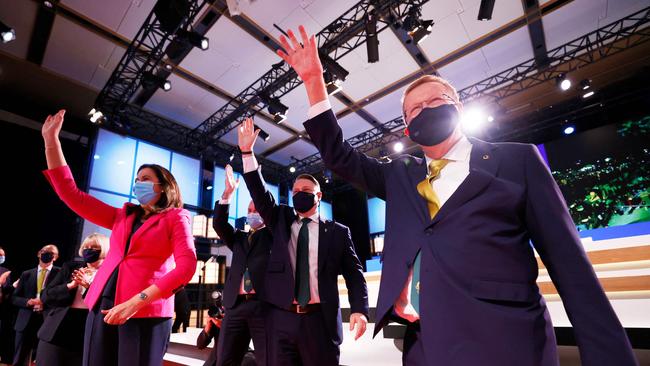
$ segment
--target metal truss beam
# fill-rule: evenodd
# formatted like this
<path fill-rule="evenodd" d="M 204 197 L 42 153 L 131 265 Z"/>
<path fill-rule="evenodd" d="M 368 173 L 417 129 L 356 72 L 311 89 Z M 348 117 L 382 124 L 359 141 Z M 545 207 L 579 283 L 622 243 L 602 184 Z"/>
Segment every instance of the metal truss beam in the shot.
<path fill-rule="evenodd" d="M 193 23 L 196 16 L 200 13 L 207 1 L 203 0 L 188 0 L 189 6 L 189 11 L 182 19 L 174 32 L 166 32 L 152 9 L 144 23 L 129 46 L 98 97 L 96 103 L 105 115 L 111 116 L 123 106 L 129 103 L 137 89 L 141 85 L 143 74 L 150 72 L 155 75 L 165 53 L 164 48 L 171 40 L 177 29 L 186 29 Z"/>
<path fill-rule="evenodd" d="M 459 91 L 460 99 L 467 102 L 479 98 L 489 98 L 497 100 L 510 96 L 555 78 L 559 75 L 568 73 L 604 58 L 621 52 L 650 40 L 650 7 L 646 8 L 556 48 L 548 52 L 549 65 L 544 69 L 538 70 L 535 58 L 522 63 Z"/>
<path fill-rule="evenodd" d="M 281 61 L 234 98 L 242 102 L 240 105 L 230 102 L 217 111 L 194 130 L 191 139 L 197 141 L 200 148 L 209 144 L 229 132 L 246 117 L 253 115 L 265 107 L 260 98 L 261 95 L 278 97 L 288 93 L 302 83 L 290 66 Z M 410 0 L 406 1 L 388 0 L 362 0 L 316 35 L 317 42 L 319 49 L 333 59 L 338 60 L 365 42 L 365 18 L 369 11 L 375 11 L 381 14 L 393 11 L 397 19 L 403 18 L 411 6 L 420 6 L 429 0 Z M 381 32 L 390 25 L 380 16 L 377 32 Z"/>

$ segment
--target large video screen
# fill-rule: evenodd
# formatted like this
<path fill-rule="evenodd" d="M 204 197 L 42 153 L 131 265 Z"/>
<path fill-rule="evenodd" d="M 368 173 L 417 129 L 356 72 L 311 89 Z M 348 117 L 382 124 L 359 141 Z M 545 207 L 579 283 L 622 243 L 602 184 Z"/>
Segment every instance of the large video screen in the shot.
<path fill-rule="evenodd" d="M 633 120 L 601 127 L 544 144 L 551 171 L 565 198 L 576 227 L 581 231 L 626 225 L 650 221 L 650 116 L 637 120 Z"/>

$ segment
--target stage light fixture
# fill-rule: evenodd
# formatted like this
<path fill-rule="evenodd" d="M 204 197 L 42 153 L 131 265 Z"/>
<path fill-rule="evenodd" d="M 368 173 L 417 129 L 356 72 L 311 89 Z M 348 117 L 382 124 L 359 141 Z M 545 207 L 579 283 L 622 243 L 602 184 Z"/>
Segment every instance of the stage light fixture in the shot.
<path fill-rule="evenodd" d="M 296 168 L 294 166 L 290 166 L 289 170 L 291 173 L 295 173 L 296 172 Z"/>
<path fill-rule="evenodd" d="M 181 42 L 189 44 L 202 50 L 207 50 L 209 47 L 209 39 L 195 31 L 179 30 L 177 33 L 177 39 Z"/>
<path fill-rule="evenodd" d="M 100 110 L 96 108 L 92 108 L 88 114 L 89 119 L 91 123 L 98 124 L 102 124 L 105 119 L 103 114 Z"/>
<path fill-rule="evenodd" d="M 396 142 L 393 146 L 393 148 L 394 152 L 399 153 L 403 151 L 404 149 L 404 144 L 401 142 Z"/>
<path fill-rule="evenodd" d="M 271 97 L 267 98 L 263 98 L 268 105 L 268 110 L 270 114 L 274 116 L 274 122 L 278 123 L 282 123 L 287 118 L 286 114 L 289 108 L 285 105 L 281 103 L 280 99 L 276 97 Z"/>
<path fill-rule="evenodd" d="M 327 91 L 330 96 L 335 94 L 342 90 L 342 81 L 336 77 L 330 72 L 326 70 L 323 74 L 324 79 L 326 84 Z"/>
<path fill-rule="evenodd" d="M 485 125 L 487 121 L 488 123 L 488 118 L 485 114 L 480 108 L 476 107 L 471 107 L 464 111 L 461 117 L 461 124 L 464 131 L 468 133 L 474 133 L 479 132 Z"/>
<path fill-rule="evenodd" d="M 330 72 L 335 78 L 341 81 L 345 81 L 346 77 L 349 75 L 349 71 L 345 69 L 338 63 L 328 55 L 323 52 L 319 51 L 319 57 L 321 60 L 322 64 L 326 71 Z"/>
<path fill-rule="evenodd" d="M 570 89 L 572 84 L 570 79 L 567 78 L 565 74 L 561 74 L 557 76 L 556 81 L 558 85 L 562 91 L 566 91 Z"/>
<path fill-rule="evenodd" d="M 403 27 L 407 32 L 411 38 L 414 43 L 418 44 L 422 41 L 431 33 L 434 22 L 433 20 L 421 20 L 421 9 L 413 5 L 409 10 L 407 15 L 403 23 Z"/>
<path fill-rule="evenodd" d="M 0 33 L 2 40 L 2 42 L 6 44 L 7 43 L 12 41 L 16 39 L 16 34 L 14 29 L 8 26 L 2 22 L 0 20 Z"/>
<path fill-rule="evenodd" d="M 145 72 L 142 77 L 142 85 L 144 89 L 149 89 L 160 88 L 165 91 L 169 91 L 172 87 L 171 82 L 164 77 L 165 76 L 156 75 L 151 72 Z"/>
<path fill-rule="evenodd" d="M 567 126 L 563 131 L 565 135 L 569 135 L 574 133 L 575 131 L 575 127 L 573 126 Z"/>
<path fill-rule="evenodd" d="M 260 131 L 258 136 L 262 139 L 262 140 L 267 141 L 270 139 L 270 134 L 269 134 L 264 130 L 259 127 L 260 126 L 254 125 L 254 129 Z"/>
<path fill-rule="evenodd" d="M 593 90 L 591 91 L 589 91 L 583 94 L 582 97 L 584 99 L 586 99 L 594 95 L 596 93 Z"/>
<path fill-rule="evenodd" d="M 582 90 L 586 90 L 590 88 L 591 86 L 591 80 L 587 79 L 583 79 L 580 83 L 580 86 Z"/>
<path fill-rule="evenodd" d="M 367 53 L 368 63 L 374 63 L 379 61 L 379 43 L 377 31 L 377 16 L 373 13 L 369 13 L 366 18 L 365 23 Z"/>
<path fill-rule="evenodd" d="M 158 0 L 154 6 L 153 11 L 159 23 L 162 30 L 170 34 L 172 34 L 181 24 L 185 16 L 189 13 L 190 7 L 189 0 Z"/>
<path fill-rule="evenodd" d="M 494 7 L 495 3 L 495 0 L 481 0 L 479 11 L 477 19 L 480 21 L 486 21 L 491 19 L 492 17 Z"/>

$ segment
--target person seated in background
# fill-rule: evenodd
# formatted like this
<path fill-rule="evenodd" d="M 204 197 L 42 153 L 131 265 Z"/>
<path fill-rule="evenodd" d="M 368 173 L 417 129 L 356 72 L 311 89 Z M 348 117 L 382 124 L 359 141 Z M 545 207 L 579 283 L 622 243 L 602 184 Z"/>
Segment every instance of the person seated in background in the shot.
<path fill-rule="evenodd" d="M 218 296 L 214 304 L 209 307 L 208 312 L 208 319 L 203 329 L 197 338 L 197 348 L 201 350 L 206 348 L 214 338 L 215 341 L 210 355 L 203 365 L 206 366 L 212 366 L 216 365 L 217 359 L 217 349 L 216 345 L 218 341 L 221 327 L 224 316 L 224 310 L 222 305 L 221 296 Z"/>
<path fill-rule="evenodd" d="M 25 366 L 29 365 L 38 342 L 37 333 L 48 310 L 44 308 L 40 297 L 42 292 L 50 281 L 54 279 L 61 268 L 52 265 L 58 258 L 59 252 L 56 245 L 50 244 L 41 248 L 37 254 L 39 261 L 38 267 L 23 272 L 19 279 L 11 300 L 14 305 L 19 308 L 18 313 L 14 327 L 15 332 L 15 347 L 13 365 L 20 366 Z"/>
<path fill-rule="evenodd" d="M 94 233 L 84 239 L 78 253 L 84 260 L 66 262 L 56 277 L 50 282 L 41 295 L 41 299 L 44 305 L 49 311 L 38 333 L 39 342 L 36 359 L 37 366 L 67 366 L 82 365 L 83 348 L 85 327 L 88 310 L 83 298 L 97 270 L 103 262 L 109 247 L 109 239 L 105 235 Z"/>

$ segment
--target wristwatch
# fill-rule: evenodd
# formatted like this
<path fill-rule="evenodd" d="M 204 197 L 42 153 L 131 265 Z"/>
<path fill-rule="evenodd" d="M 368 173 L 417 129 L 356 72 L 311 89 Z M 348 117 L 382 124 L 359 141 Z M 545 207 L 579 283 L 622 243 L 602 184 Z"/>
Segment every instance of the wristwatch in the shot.
<path fill-rule="evenodd" d="M 144 301 L 145 300 L 148 298 L 148 295 L 143 292 L 140 292 L 139 294 L 139 298 Z"/>

